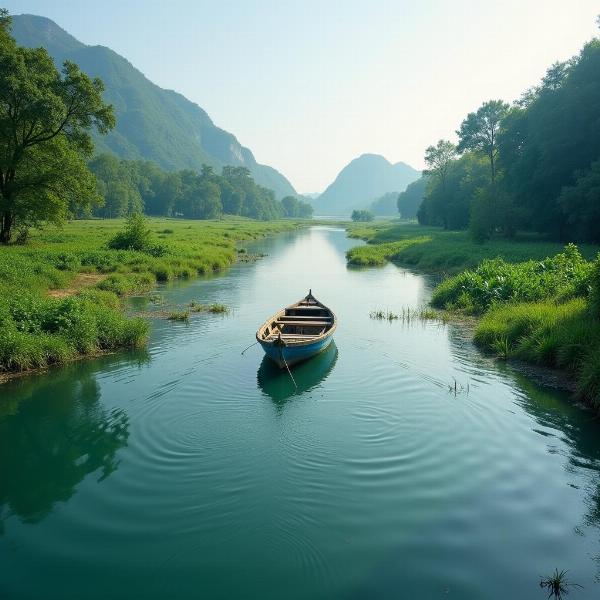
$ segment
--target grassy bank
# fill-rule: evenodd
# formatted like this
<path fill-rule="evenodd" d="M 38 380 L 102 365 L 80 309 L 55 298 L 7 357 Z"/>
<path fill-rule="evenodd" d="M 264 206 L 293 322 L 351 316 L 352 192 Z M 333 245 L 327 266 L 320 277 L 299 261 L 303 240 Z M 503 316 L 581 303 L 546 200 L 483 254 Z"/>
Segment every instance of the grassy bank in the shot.
<path fill-rule="evenodd" d="M 563 251 L 563 244 L 544 241 L 533 235 L 522 235 L 513 240 L 496 239 L 483 244 L 477 244 L 470 240 L 467 232 L 453 232 L 431 227 L 422 227 L 416 224 L 387 221 L 368 224 L 353 224 L 348 227 L 349 236 L 367 241 L 367 245 L 354 247 L 347 252 L 347 259 L 349 264 L 360 266 L 378 266 L 390 261 L 400 265 L 430 272 L 439 272 L 454 274 L 466 269 L 475 267 L 485 259 L 501 257 L 508 262 L 519 262 L 532 259 L 540 260 Z M 598 250 L 597 246 L 581 245 L 579 249 L 584 257 L 592 259 Z"/>
<path fill-rule="evenodd" d="M 67 362 L 77 358 L 122 348 L 136 348 L 144 345 L 148 335 L 148 323 L 143 319 L 125 317 L 121 297 L 150 290 L 156 283 L 178 278 L 188 278 L 217 271 L 232 264 L 238 255 L 237 243 L 296 228 L 299 224 L 292 221 L 262 222 L 233 218 L 220 221 L 191 221 L 150 218 L 147 223 L 154 245 L 150 251 L 116 250 L 109 248 L 109 243 L 124 226 L 124 220 L 105 220 L 75 221 L 61 229 L 49 228 L 32 236 L 27 245 L 0 247 L 0 376 Z"/>

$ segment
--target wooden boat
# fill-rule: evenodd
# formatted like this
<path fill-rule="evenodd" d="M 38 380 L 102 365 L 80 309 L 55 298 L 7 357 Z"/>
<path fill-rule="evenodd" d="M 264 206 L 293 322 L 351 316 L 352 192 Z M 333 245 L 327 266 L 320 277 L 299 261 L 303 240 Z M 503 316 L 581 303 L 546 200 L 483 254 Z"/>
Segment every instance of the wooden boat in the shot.
<path fill-rule="evenodd" d="M 337 325 L 337 318 L 331 310 L 316 299 L 310 290 L 308 295 L 299 301 L 281 310 L 265 321 L 256 334 L 256 338 L 268 357 L 274 361 L 280 368 L 285 368 L 310 358 L 326 349 L 332 341 L 332 337 Z"/>

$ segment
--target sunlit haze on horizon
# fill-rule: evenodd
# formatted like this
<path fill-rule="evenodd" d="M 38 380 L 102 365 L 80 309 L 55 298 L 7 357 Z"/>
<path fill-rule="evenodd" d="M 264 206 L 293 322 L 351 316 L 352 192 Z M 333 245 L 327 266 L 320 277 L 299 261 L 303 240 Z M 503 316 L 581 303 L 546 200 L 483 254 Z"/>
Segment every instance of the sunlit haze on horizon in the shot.
<path fill-rule="evenodd" d="M 463 117 L 489 98 L 512 101 L 538 82 L 552 62 L 571 58 L 598 30 L 595 20 L 600 4 L 592 0 L 546 0 L 487 2 L 472 0 L 414 2 L 383 0 L 328 2 L 309 0 L 303 2 L 273 1 L 208 2 L 193 0 L 159 1 L 9 0 L 2 3 L 13 14 L 29 13 L 46 16 L 84 43 L 108 46 L 126 58 L 156 84 L 180 92 L 206 110 L 216 125 L 234 134 L 242 144 L 250 148 L 258 161 L 280 170 L 300 192 L 322 192 L 344 165 L 364 152 L 381 154 L 392 162 L 402 161 L 421 169 L 425 147 L 441 138 L 453 139 Z"/>

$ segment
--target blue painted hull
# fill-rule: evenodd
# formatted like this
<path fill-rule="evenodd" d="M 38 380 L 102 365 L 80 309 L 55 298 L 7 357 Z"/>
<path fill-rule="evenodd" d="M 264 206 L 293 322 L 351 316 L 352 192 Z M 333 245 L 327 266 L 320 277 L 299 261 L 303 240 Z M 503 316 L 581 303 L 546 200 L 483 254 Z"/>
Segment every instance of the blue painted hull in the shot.
<path fill-rule="evenodd" d="M 313 342 L 301 345 L 288 346 L 284 346 L 259 340 L 259 342 L 267 356 L 277 364 L 281 368 L 285 368 L 285 363 L 290 366 L 309 359 L 323 351 L 329 346 L 333 338 L 332 334 Z"/>

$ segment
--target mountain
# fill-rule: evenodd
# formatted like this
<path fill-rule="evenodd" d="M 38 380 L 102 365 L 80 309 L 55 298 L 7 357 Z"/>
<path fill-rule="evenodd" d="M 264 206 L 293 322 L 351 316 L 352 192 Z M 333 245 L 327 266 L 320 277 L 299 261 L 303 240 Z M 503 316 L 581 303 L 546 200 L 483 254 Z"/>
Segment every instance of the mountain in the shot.
<path fill-rule="evenodd" d="M 353 209 L 366 207 L 374 200 L 389 192 L 401 192 L 413 181 L 419 178 L 420 172 L 401 162 L 392 165 L 383 156 L 372 154 L 364 154 L 350 162 L 347 166 L 343 168 L 334 181 L 313 203 L 316 215 L 349 216 Z"/>
<path fill-rule="evenodd" d="M 288 195 L 297 195 L 291 183 L 280 173 L 271 167 L 257 163 L 251 151 L 240 144 L 233 134 L 217 127 L 203 109 L 175 91 L 163 89 L 153 83 L 123 57 L 107 47 L 84 45 L 48 18 L 32 15 L 12 16 L 12 34 L 20 45 L 31 47 L 45 47 L 59 68 L 66 59 L 76 62 L 89 76 L 101 78 L 106 86 L 105 100 L 114 105 L 117 121 L 115 129 L 106 136 L 95 136 L 97 152 L 111 152 L 122 158 L 152 160 L 167 170 L 190 169 L 199 170 L 203 162 L 219 169 L 225 165 L 244 166 L 250 170 L 256 182 L 275 191 L 278 198 Z"/>

